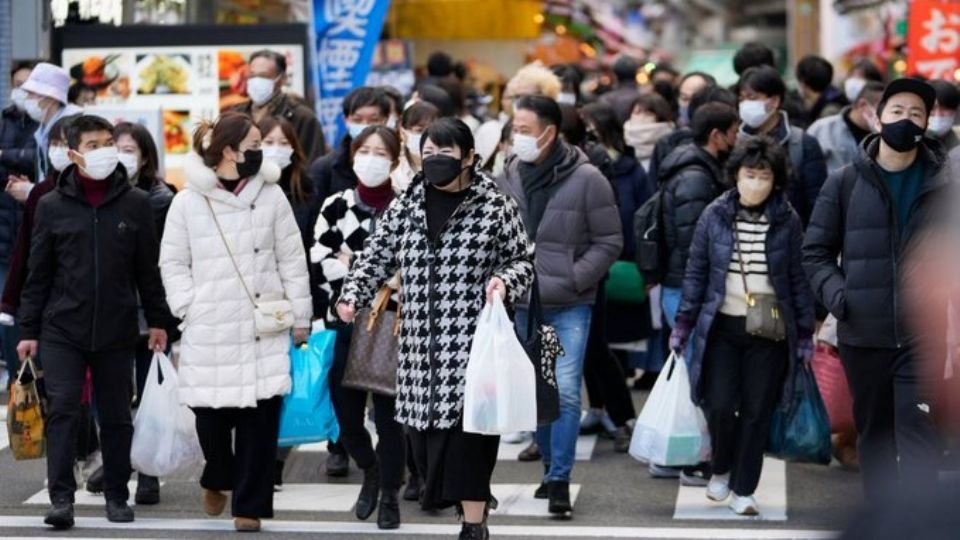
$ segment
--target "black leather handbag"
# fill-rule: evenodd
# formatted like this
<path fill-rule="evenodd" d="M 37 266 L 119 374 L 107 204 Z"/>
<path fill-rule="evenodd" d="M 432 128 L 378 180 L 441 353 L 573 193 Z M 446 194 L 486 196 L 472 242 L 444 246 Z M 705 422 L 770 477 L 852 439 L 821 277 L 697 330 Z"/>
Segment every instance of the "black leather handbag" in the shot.
<path fill-rule="evenodd" d="M 349 352 L 341 384 L 346 387 L 388 396 L 395 396 L 397 392 L 397 371 L 399 348 L 399 336 L 401 324 L 401 308 L 399 304 L 396 311 L 386 310 L 394 290 L 385 285 L 378 293 L 371 308 L 359 310 L 352 334 Z"/>
<path fill-rule="evenodd" d="M 556 377 L 556 361 L 564 352 L 555 328 L 544 323 L 538 280 L 535 275 L 531 289 L 527 323 L 524 335 L 520 341 L 528 356 L 534 365 L 536 376 L 537 425 L 548 425 L 560 417 L 559 392 Z"/>

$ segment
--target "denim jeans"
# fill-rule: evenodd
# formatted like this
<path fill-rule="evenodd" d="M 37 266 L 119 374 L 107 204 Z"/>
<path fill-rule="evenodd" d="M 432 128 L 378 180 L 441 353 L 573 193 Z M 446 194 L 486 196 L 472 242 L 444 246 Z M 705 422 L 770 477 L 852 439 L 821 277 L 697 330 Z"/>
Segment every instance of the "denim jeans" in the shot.
<path fill-rule="evenodd" d="M 548 468 L 544 481 L 570 481 L 575 458 L 581 411 L 581 387 L 583 376 L 584 359 L 592 316 L 592 305 L 578 305 L 559 309 L 545 309 L 543 314 L 546 324 L 552 325 L 557 331 L 565 353 L 557 359 L 556 373 L 559 390 L 560 417 L 548 426 L 539 426 L 537 433 L 537 441 L 543 457 L 543 462 Z M 527 311 L 519 308 L 516 315 L 516 324 L 522 336 L 526 333 Z"/>
<path fill-rule="evenodd" d="M 6 368 L 9 375 L 9 385 L 15 380 L 19 367 L 19 360 L 17 352 L 17 347 L 19 340 L 19 332 L 18 327 L 15 323 L 14 326 L 0 326 L 0 356 L 6 364 Z M 4 287 L 9 269 L 7 265 L 0 265 L 0 291 Z"/>

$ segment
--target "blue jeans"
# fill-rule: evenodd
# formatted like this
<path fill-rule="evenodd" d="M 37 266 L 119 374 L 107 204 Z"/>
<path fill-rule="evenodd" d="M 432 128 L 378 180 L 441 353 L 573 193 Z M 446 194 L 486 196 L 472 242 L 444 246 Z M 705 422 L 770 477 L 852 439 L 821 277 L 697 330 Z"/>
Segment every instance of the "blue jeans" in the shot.
<path fill-rule="evenodd" d="M 0 326 L 0 355 L 6 364 L 10 383 L 15 380 L 19 366 L 19 360 L 17 352 L 17 347 L 19 340 L 19 332 L 18 327 L 15 323 L 14 326 Z M 8 265 L 0 265 L 0 292 L 3 289 L 9 269 Z"/>
<path fill-rule="evenodd" d="M 537 433 L 537 441 L 543 457 L 543 462 L 548 468 L 544 481 L 570 481 L 575 458 L 581 411 L 581 388 L 585 354 L 592 316 L 592 305 L 579 305 L 565 308 L 543 310 L 545 322 L 556 329 L 565 352 L 565 354 L 557 359 L 556 373 L 559 390 L 560 417 L 548 426 L 539 426 Z M 521 335 L 525 334 L 528 311 L 521 309 L 516 313 L 516 325 L 520 329 Z"/>

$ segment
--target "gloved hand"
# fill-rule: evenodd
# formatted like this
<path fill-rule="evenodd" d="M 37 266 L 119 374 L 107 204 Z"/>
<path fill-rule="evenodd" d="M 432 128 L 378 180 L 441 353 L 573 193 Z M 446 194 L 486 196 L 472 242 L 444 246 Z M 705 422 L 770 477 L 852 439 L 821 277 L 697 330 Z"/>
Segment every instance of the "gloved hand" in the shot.
<path fill-rule="evenodd" d="M 673 330 L 670 335 L 669 344 L 670 350 L 680 354 L 683 352 L 687 345 L 690 334 L 690 323 L 685 319 L 681 317 L 678 317 Z"/>
<path fill-rule="evenodd" d="M 15 320 L 13 316 L 7 313 L 0 313 L 0 326 L 5 326 L 7 327 L 14 326 Z"/>
<path fill-rule="evenodd" d="M 809 366 L 814 355 L 815 346 L 813 340 L 810 338 L 805 339 L 801 338 L 797 346 L 797 357 L 805 364 Z"/>

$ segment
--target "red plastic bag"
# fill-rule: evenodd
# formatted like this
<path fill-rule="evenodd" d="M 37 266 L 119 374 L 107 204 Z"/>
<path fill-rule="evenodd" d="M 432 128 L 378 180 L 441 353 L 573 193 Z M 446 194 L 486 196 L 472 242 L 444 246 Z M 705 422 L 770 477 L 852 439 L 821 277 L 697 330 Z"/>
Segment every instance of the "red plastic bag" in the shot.
<path fill-rule="evenodd" d="M 812 361 L 813 371 L 830 419 L 832 433 L 840 433 L 855 432 L 855 426 L 853 414 L 853 400 L 839 354 L 836 350 L 826 345 L 818 344 Z"/>

